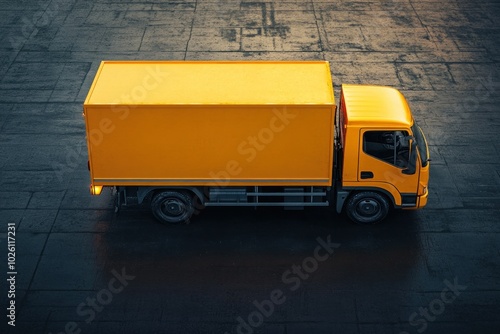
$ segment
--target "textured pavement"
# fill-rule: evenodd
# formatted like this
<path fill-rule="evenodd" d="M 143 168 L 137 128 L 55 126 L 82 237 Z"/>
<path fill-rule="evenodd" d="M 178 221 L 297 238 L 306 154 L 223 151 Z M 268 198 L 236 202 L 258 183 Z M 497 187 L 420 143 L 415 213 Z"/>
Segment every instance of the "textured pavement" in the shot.
<path fill-rule="evenodd" d="M 16 327 L 7 329 L 14 333 L 390 333 L 498 333 L 500 329 L 500 167 L 498 131 L 500 124 L 500 3 L 494 0 L 394 1 L 195 1 L 12 1 L 0 0 L 0 220 L 2 328 L 6 328 L 7 223 L 16 223 Z M 165 227 L 157 223 L 147 210 L 125 210 L 115 217 L 110 192 L 91 198 L 88 191 L 87 155 L 81 105 L 102 59 L 165 59 L 298 60 L 321 59 L 330 61 L 336 95 L 342 82 L 390 85 L 403 91 L 431 144 L 432 161 L 429 205 L 421 211 L 396 213 L 380 225 L 364 228 L 348 223 L 345 218 L 320 207 L 300 212 L 265 209 L 206 208 L 187 226 Z M 316 247 L 329 238 L 336 244 L 325 260 L 311 266 Z M 309 265 L 310 274 L 290 274 L 293 265 Z"/>

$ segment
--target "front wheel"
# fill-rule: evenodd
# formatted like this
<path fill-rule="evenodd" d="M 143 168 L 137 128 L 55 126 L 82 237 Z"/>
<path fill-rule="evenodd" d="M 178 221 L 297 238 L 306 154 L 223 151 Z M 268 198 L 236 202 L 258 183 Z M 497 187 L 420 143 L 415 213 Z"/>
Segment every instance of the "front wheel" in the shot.
<path fill-rule="evenodd" d="M 348 200 L 346 208 L 348 217 L 353 221 L 359 224 L 367 225 L 374 224 L 381 221 L 387 216 L 389 209 L 389 203 L 386 197 L 376 192 L 366 191 L 368 192 L 362 192 L 355 194 Z"/>
<path fill-rule="evenodd" d="M 163 191 L 154 196 L 151 202 L 151 207 L 153 215 L 161 222 L 165 223 L 174 224 L 187 223 L 194 211 L 193 200 L 185 192 L 173 191 Z"/>

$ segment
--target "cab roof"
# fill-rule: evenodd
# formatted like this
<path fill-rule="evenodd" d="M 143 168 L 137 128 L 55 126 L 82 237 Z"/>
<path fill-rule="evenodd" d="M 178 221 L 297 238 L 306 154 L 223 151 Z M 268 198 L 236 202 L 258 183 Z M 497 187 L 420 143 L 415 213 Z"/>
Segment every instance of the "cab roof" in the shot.
<path fill-rule="evenodd" d="M 84 105 L 232 105 L 275 105 L 291 104 L 302 105 L 335 105 L 329 63 L 325 61 L 102 61 Z"/>
<path fill-rule="evenodd" d="M 342 99 L 346 112 L 347 122 L 345 124 L 363 127 L 384 127 L 391 126 L 408 128 L 413 125 L 413 118 L 407 102 L 403 95 L 397 90 L 393 88 L 382 86 L 362 85 L 342 84 Z"/>

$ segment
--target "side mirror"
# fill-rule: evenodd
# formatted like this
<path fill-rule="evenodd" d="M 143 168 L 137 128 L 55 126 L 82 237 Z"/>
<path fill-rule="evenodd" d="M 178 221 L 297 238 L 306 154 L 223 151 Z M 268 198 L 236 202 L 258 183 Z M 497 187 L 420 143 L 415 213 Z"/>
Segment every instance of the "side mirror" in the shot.
<path fill-rule="evenodd" d="M 406 139 L 404 140 L 411 140 L 410 150 L 410 154 L 407 168 L 402 170 L 402 173 L 408 175 L 413 175 L 416 173 L 417 157 L 417 148 L 416 143 L 413 137 L 409 136 L 404 138 Z"/>

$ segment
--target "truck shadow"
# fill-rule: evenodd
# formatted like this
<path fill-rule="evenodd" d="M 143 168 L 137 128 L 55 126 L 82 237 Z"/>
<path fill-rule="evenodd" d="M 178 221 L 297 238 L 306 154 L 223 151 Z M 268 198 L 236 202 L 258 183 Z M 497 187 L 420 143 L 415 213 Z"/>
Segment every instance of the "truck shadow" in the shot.
<path fill-rule="evenodd" d="M 356 284 L 376 283 L 390 285 L 407 279 L 419 264 L 422 249 L 418 231 L 418 222 L 412 212 L 393 212 L 382 224 L 365 227 L 351 223 L 343 216 L 325 209 L 317 208 L 300 211 L 287 211 L 277 208 L 208 208 L 188 225 L 168 226 L 157 223 L 147 211 L 127 210 L 118 215 L 104 233 L 96 234 L 94 243 L 98 256 L 97 262 L 103 271 L 124 267 L 130 272 L 139 273 L 136 287 L 153 288 L 191 285 L 202 286 L 252 284 L 258 286 L 278 283 L 283 273 L 295 264 L 300 265 L 304 259 L 314 256 L 314 251 L 321 243 L 317 240 L 330 241 L 339 245 L 327 261 L 320 262 L 312 275 L 314 279 L 310 281 L 325 287 L 338 287 L 349 288 Z"/>

